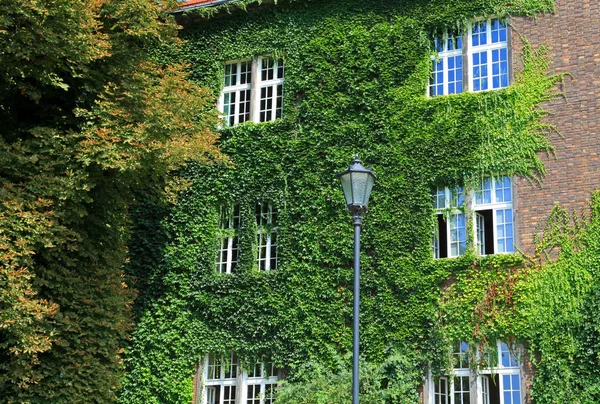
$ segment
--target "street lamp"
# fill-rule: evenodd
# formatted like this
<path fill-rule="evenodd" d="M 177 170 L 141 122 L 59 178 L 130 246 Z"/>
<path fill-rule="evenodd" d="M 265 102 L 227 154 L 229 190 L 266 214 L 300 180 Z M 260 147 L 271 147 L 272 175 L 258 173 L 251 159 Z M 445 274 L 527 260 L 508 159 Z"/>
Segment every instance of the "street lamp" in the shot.
<path fill-rule="evenodd" d="M 362 225 L 362 215 L 366 213 L 369 198 L 376 176 L 371 170 L 364 167 L 356 155 L 350 166 L 344 171 L 337 174 L 342 186 L 348 209 L 353 216 L 354 234 L 354 296 L 353 319 L 353 377 L 352 381 L 353 393 L 353 404 L 359 404 L 359 325 L 360 303 L 360 233 Z"/>

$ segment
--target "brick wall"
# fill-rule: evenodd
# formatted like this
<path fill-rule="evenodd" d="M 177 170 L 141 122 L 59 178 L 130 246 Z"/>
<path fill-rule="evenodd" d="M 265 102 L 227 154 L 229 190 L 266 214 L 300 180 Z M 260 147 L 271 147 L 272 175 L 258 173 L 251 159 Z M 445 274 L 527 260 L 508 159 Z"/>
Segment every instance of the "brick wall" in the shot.
<path fill-rule="evenodd" d="M 556 126 L 561 135 L 551 134 L 551 141 L 556 150 L 556 156 L 541 155 L 548 171 L 541 187 L 532 185 L 522 179 L 516 179 L 516 221 L 519 237 L 519 245 L 527 254 L 532 252 L 532 237 L 538 224 L 542 224 L 555 204 L 559 204 L 571 210 L 585 207 L 590 198 L 591 191 L 600 187 L 600 0 L 557 0 L 555 15 L 541 15 L 534 19 L 524 18 L 512 18 L 513 32 L 512 38 L 513 60 L 518 69 L 520 52 L 522 48 L 521 33 L 537 49 L 541 44 L 548 46 L 552 62 L 550 73 L 571 73 L 565 79 L 563 88 L 566 98 L 548 102 L 543 107 L 552 113 L 545 121 Z"/>

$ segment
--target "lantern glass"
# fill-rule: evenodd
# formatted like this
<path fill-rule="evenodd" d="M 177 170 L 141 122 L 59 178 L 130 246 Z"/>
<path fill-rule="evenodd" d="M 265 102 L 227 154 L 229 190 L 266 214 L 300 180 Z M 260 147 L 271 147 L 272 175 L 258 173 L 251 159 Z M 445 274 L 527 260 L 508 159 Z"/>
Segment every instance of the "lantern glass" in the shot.
<path fill-rule="evenodd" d="M 368 204 L 370 194 L 376 178 L 375 174 L 369 169 L 365 168 L 357 157 L 352 162 L 348 169 L 343 172 L 338 174 L 346 200 L 347 205 L 349 210 L 357 212 L 365 210 Z"/>
<path fill-rule="evenodd" d="M 364 205 L 367 206 L 373 186 L 375 181 L 375 177 L 373 173 L 369 171 L 364 194 Z"/>
<path fill-rule="evenodd" d="M 368 202 L 366 195 L 367 186 L 369 178 L 369 172 L 353 172 L 351 175 L 352 180 L 352 184 L 353 204 L 366 206 Z"/>
<path fill-rule="evenodd" d="M 352 176 L 350 172 L 346 172 L 339 176 L 339 177 L 345 197 L 347 205 L 352 205 L 353 201 L 352 183 L 351 178 Z"/>

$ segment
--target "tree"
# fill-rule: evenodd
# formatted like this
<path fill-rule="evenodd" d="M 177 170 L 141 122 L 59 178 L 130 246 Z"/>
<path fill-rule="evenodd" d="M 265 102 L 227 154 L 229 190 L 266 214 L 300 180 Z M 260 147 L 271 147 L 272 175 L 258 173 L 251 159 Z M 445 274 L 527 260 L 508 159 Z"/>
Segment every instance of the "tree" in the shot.
<path fill-rule="evenodd" d="M 188 80 L 184 64 L 161 65 L 153 61 L 152 49 L 174 50 L 179 44 L 176 22 L 166 11 L 177 6 L 175 1 L 61 0 L 7 0 L 0 2 L 0 228 L 0 396 L 9 402 L 112 402 L 119 381 L 120 353 L 130 325 L 130 306 L 135 295 L 122 271 L 126 256 L 128 209 L 135 200 L 133 189 L 147 189 L 142 195 L 162 195 L 168 176 L 185 160 L 224 160 L 216 145 L 214 100 L 211 93 Z"/>

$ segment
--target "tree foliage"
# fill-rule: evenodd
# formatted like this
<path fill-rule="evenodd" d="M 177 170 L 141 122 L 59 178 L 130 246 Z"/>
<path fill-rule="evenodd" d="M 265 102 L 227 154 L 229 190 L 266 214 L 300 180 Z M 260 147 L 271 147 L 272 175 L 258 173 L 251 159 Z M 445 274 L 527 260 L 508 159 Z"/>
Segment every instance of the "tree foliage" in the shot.
<path fill-rule="evenodd" d="M 216 122 L 212 94 L 187 80 L 186 65 L 156 63 L 151 50 L 160 46 L 175 49 L 180 43 L 177 24 L 166 12 L 175 2 L 93 0 L 24 1 L 8 0 L 0 2 L 0 201 L 0 396 L 7 402 L 105 402 L 113 400 L 118 383 L 121 349 L 131 323 L 130 308 L 134 293 L 122 271 L 126 253 L 128 207 L 136 201 L 131 190 L 153 182 L 157 189 L 137 194 L 136 198 L 160 197 L 168 174 L 186 160 L 208 161 L 222 158 L 215 144 L 216 136 L 211 130 Z"/>

